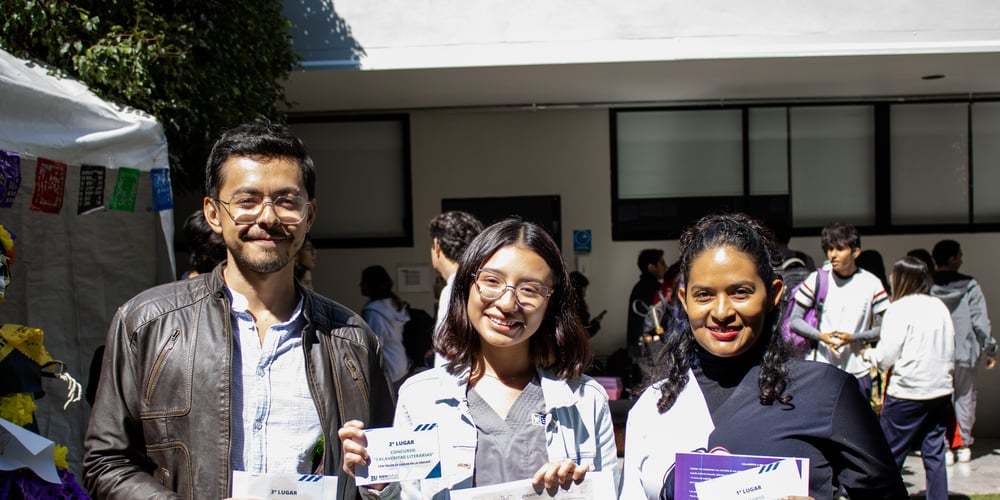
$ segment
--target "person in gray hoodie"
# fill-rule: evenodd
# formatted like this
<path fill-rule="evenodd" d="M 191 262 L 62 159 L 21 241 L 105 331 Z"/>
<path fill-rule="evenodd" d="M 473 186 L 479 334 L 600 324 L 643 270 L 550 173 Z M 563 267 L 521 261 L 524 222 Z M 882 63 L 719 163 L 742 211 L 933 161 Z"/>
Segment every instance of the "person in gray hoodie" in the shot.
<path fill-rule="evenodd" d="M 976 416 L 976 376 L 977 366 L 982 355 L 986 355 L 985 369 L 990 370 L 996 366 L 997 341 L 991 336 L 991 328 L 984 296 L 978 283 L 973 277 L 957 272 L 962 264 L 962 252 L 959 243 L 953 240 L 942 240 L 933 247 L 932 254 L 936 267 L 931 293 L 942 300 L 950 310 L 955 330 L 954 404 L 957 424 L 962 443 L 955 451 L 959 462 L 971 461 L 972 430 Z"/>
<path fill-rule="evenodd" d="M 392 291 L 393 282 L 387 271 L 380 265 L 366 267 L 363 271 L 360 285 L 362 294 L 370 299 L 362 311 L 362 317 L 376 335 L 382 346 L 383 364 L 395 392 L 409 371 L 409 363 L 403 343 L 403 328 L 410 317 L 405 303 Z"/>

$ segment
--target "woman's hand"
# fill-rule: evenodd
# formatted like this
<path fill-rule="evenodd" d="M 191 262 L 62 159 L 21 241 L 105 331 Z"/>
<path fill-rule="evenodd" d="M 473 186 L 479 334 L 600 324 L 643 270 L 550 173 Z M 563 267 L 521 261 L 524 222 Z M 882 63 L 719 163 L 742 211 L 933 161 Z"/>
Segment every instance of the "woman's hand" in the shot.
<path fill-rule="evenodd" d="M 343 427 L 338 430 L 338 437 L 342 443 L 343 453 L 343 460 L 342 467 L 345 472 L 353 478 L 355 475 L 354 470 L 357 465 L 366 465 L 371 461 L 366 449 L 367 441 L 364 431 L 364 423 L 357 420 L 352 420 L 345 423 Z M 382 490 L 386 487 L 387 483 L 367 485 L 367 487 L 378 490 Z"/>
<path fill-rule="evenodd" d="M 544 465 L 536 472 L 532 478 L 532 484 L 536 490 L 541 486 L 551 495 L 554 495 L 559 487 L 565 490 L 569 488 L 572 482 L 578 484 L 583 481 L 585 475 L 590 469 L 590 465 L 585 465 L 579 466 L 573 461 L 568 460 L 560 462 L 549 462 Z"/>

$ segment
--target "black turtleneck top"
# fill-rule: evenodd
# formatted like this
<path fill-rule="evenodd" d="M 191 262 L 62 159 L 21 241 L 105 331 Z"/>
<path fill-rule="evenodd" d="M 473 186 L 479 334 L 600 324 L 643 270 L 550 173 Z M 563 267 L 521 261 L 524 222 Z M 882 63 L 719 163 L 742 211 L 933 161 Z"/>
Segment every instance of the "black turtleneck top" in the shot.
<path fill-rule="evenodd" d="M 789 361 L 788 386 L 783 394 L 793 396 L 789 403 L 761 404 L 759 382 L 761 360 L 766 339 L 762 338 L 749 352 L 732 358 L 719 358 L 697 346 L 692 370 L 704 396 L 715 427 L 706 444 L 708 449 L 720 447 L 736 454 L 809 458 L 810 462 L 810 495 L 817 499 L 832 499 L 839 484 L 843 484 L 852 499 L 908 499 L 901 476 L 874 413 L 859 391 L 854 377 L 828 364 L 794 359 Z"/>

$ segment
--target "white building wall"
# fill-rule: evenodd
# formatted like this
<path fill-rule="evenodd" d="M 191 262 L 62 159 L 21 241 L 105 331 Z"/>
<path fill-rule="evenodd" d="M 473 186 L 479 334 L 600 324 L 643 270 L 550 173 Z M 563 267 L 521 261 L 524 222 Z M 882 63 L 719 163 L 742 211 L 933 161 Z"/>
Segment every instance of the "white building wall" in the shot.
<path fill-rule="evenodd" d="M 832 1 L 758 0 L 754 2 L 658 0 L 627 2 L 608 0 L 555 0 L 543 2 L 524 0 L 389 0 L 376 3 L 363 0 L 326 0 L 318 11 L 313 3 L 287 2 L 286 14 L 292 21 L 296 47 L 310 64 L 320 61 L 326 67 L 341 65 L 350 53 L 362 69 L 434 68 L 599 62 L 897 53 L 973 52 L 997 49 L 1000 44 L 1000 3 L 983 0 L 959 0 L 948 2 L 929 0 L 890 0 L 879 2 L 856 0 Z"/>

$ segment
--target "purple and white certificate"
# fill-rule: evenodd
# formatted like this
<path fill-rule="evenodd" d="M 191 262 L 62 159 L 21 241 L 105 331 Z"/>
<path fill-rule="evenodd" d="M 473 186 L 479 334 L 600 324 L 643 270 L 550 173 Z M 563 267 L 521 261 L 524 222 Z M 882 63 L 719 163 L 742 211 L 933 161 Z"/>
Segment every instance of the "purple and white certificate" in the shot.
<path fill-rule="evenodd" d="M 739 455 L 716 453 L 676 453 L 674 491 L 676 500 L 713 499 L 730 499 L 749 500 L 779 498 L 787 496 L 809 496 L 809 460 L 805 458 Z"/>

